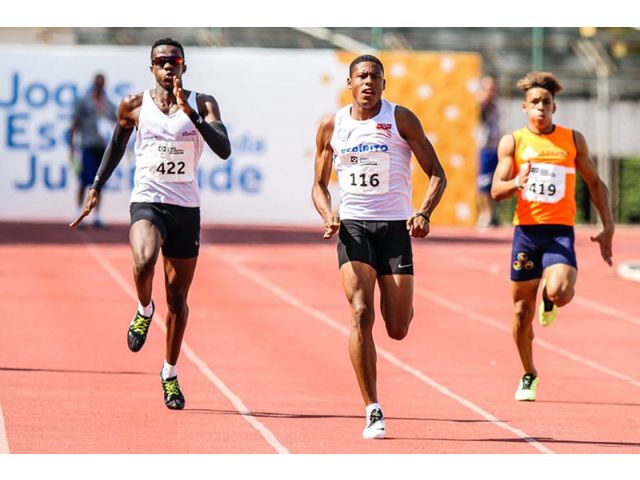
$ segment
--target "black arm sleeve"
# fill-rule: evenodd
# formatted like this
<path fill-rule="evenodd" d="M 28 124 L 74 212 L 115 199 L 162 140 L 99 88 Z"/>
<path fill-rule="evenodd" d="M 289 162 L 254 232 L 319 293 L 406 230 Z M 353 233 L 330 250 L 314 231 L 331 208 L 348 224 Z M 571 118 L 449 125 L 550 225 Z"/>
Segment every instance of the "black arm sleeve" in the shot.
<path fill-rule="evenodd" d="M 122 128 L 119 123 L 116 126 L 110 142 L 106 149 L 97 173 L 91 188 L 95 189 L 99 192 L 107 181 L 121 160 L 124 155 L 128 141 L 133 131 L 133 128 Z"/>
<path fill-rule="evenodd" d="M 189 117 L 194 124 L 196 128 L 212 151 L 223 159 L 227 159 L 231 153 L 231 147 L 226 128 L 221 121 L 215 121 L 211 123 L 206 122 L 198 112 L 193 110 Z"/>

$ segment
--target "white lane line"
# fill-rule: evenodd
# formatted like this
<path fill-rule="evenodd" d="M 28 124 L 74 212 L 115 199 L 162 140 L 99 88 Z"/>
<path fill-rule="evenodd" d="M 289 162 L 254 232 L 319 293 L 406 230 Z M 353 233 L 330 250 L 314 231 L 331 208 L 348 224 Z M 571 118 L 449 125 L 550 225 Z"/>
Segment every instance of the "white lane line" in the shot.
<path fill-rule="evenodd" d="M 213 383 L 216 388 L 229 400 L 246 421 L 260 433 L 267 442 L 277 453 L 284 454 L 290 453 L 288 450 L 265 425 L 256 418 L 242 401 L 206 364 L 190 347 L 186 341 L 182 342 L 182 350 L 185 354 L 196 366 L 205 377 Z M 99 250 L 95 244 L 87 242 L 86 244 L 88 249 L 91 254 L 103 268 L 131 299 L 137 303 L 137 296 L 134 292 L 129 283 L 113 266 L 113 265 L 101 256 Z M 164 332 L 166 332 L 166 328 L 159 319 L 164 317 L 159 310 L 153 322 L 156 325 Z"/>
<path fill-rule="evenodd" d="M 1 404 L 0 405 L 0 454 L 10 454 L 8 439 L 5 426 L 4 420 L 4 416 Z"/>
<path fill-rule="evenodd" d="M 627 321 L 636 325 L 640 325 L 640 319 L 637 318 L 627 313 L 622 311 L 597 302 L 578 296 L 573 297 L 573 302 L 585 307 L 606 315 L 623 320 Z"/>
<path fill-rule="evenodd" d="M 640 326 L 640 319 L 632 315 L 625 312 L 595 301 L 577 295 L 573 298 L 572 302 L 597 312 L 635 324 Z M 495 276 L 501 274 L 501 268 L 496 264 L 487 265 L 486 263 L 480 262 L 473 258 L 461 256 L 456 256 L 453 262 L 467 268 L 490 274 Z"/>
<path fill-rule="evenodd" d="M 511 326 L 506 326 L 490 317 L 470 310 L 455 302 L 449 300 L 432 292 L 428 292 L 420 287 L 414 287 L 415 293 L 458 314 L 490 326 L 504 332 L 511 333 Z M 628 382 L 635 386 L 640 386 L 640 382 L 632 377 L 611 369 L 556 345 L 550 342 L 536 338 L 534 342 L 544 348 L 558 354 L 594 369 L 600 372 L 626 382 Z"/>
<path fill-rule="evenodd" d="M 632 281 L 640 282 L 640 261 L 636 260 L 628 260 L 620 263 L 616 269 L 617 273 L 621 278 Z"/>
<path fill-rule="evenodd" d="M 417 369 L 402 361 L 385 349 L 376 347 L 377 354 L 404 371 L 430 386 L 442 394 L 456 401 L 488 421 L 524 440 L 539 451 L 543 453 L 556 453 L 524 432 L 500 420 L 477 405 L 452 391 Z M 217 259 L 223 262 L 244 276 L 258 284 L 292 306 L 320 321 L 348 338 L 349 334 L 349 329 L 324 313 L 306 304 L 299 299 L 253 270 L 239 263 L 235 259 L 231 260 L 214 253 L 210 247 L 205 250 Z"/>

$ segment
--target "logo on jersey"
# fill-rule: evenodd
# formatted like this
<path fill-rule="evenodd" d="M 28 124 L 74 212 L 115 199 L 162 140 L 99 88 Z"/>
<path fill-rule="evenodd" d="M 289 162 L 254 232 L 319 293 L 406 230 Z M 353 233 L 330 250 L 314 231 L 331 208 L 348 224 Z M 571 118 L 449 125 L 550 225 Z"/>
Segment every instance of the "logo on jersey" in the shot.
<path fill-rule="evenodd" d="M 378 152 L 384 152 L 388 151 L 388 146 L 384 144 L 360 144 L 355 146 L 342 148 L 340 151 L 340 154 L 351 153 Z"/>
<path fill-rule="evenodd" d="M 197 134 L 196 130 L 192 130 L 194 131 L 184 132 L 181 134 L 184 136 L 192 136 Z"/>
<path fill-rule="evenodd" d="M 531 159 L 536 158 L 540 155 L 539 154 L 533 147 L 529 146 L 527 146 L 523 152 L 522 151 L 521 157 L 523 160 L 528 161 Z"/>
<path fill-rule="evenodd" d="M 392 124 L 382 123 L 378 123 L 375 127 L 379 130 L 389 130 L 392 128 Z"/>

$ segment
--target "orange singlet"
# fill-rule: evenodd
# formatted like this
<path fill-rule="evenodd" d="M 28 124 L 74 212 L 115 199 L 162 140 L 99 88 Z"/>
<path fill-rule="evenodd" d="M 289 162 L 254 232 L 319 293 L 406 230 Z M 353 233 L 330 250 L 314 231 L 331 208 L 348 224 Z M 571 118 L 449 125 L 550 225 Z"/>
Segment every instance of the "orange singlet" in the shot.
<path fill-rule="evenodd" d="M 576 173 L 575 164 L 577 151 L 573 130 L 556 125 L 550 134 L 535 134 L 525 127 L 512 133 L 515 140 L 514 175 L 529 161 L 533 165 L 524 189 L 517 192 L 517 205 L 513 221 L 513 225 L 527 225 L 550 224 L 574 226 L 575 222 L 576 205 L 575 198 Z"/>

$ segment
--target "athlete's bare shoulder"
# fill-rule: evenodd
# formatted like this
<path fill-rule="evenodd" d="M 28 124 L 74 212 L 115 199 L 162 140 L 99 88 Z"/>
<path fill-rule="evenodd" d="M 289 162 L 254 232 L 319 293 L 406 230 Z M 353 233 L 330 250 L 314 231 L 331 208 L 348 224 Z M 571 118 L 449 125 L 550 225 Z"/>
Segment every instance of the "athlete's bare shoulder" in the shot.
<path fill-rule="evenodd" d="M 121 126 L 125 128 L 132 128 L 136 126 L 138 122 L 140 109 L 143 99 L 143 93 L 138 93 L 125 96 L 121 102 L 118 111 L 118 120 Z"/>
<path fill-rule="evenodd" d="M 316 143 L 319 151 L 321 149 L 326 149 L 330 148 L 331 139 L 333 135 L 335 122 L 335 114 L 328 114 L 323 117 L 319 125 L 317 132 L 316 139 Z"/>
<path fill-rule="evenodd" d="M 328 133 L 332 134 L 334 129 L 335 123 L 335 114 L 327 114 L 322 117 L 319 125 L 318 132 Z"/>
<path fill-rule="evenodd" d="M 198 103 L 201 102 L 212 102 L 217 103 L 216 100 L 214 96 L 210 94 L 201 92 L 194 92 L 196 95 L 196 100 Z"/>
<path fill-rule="evenodd" d="M 417 116 L 413 111 L 408 108 L 401 105 L 396 105 L 394 113 L 396 120 L 396 122 L 401 121 L 410 122 L 414 122 L 417 120 L 419 120 Z"/>
<path fill-rule="evenodd" d="M 191 92 L 196 95 L 195 99 L 197 108 L 200 115 L 204 116 L 205 120 L 209 122 L 216 121 L 221 121 L 221 115 L 219 106 L 216 100 L 213 95 L 205 93 L 199 92 Z"/>
<path fill-rule="evenodd" d="M 406 139 L 418 136 L 420 137 L 424 135 L 422 124 L 416 114 L 409 109 L 397 104 L 394 114 L 398 130 L 401 136 Z"/>
<path fill-rule="evenodd" d="M 408 108 L 401 105 L 396 105 L 395 111 L 394 113 L 397 119 L 398 118 L 417 118 L 417 116 Z"/>
<path fill-rule="evenodd" d="M 497 152 L 499 161 L 505 161 L 509 164 L 511 162 L 514 155 L 515 155 L 516 145 L 515 139 L 513 134 L 504 134 L 500 141 L 497 148 Z"/>
<path fill-rule="evenodd" d="M 143 97 L 143 93 L 130 94 L 124 97 L 121 102 L 120 107 L 120 111 L 130 111 L 140 107 L 142 105 Z"/>

